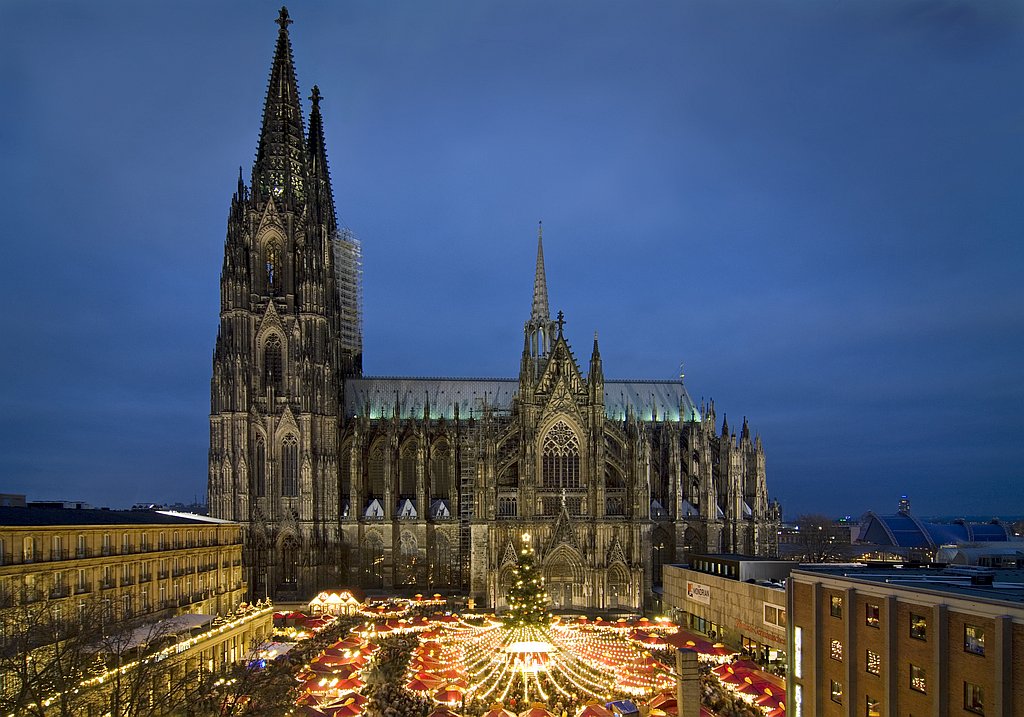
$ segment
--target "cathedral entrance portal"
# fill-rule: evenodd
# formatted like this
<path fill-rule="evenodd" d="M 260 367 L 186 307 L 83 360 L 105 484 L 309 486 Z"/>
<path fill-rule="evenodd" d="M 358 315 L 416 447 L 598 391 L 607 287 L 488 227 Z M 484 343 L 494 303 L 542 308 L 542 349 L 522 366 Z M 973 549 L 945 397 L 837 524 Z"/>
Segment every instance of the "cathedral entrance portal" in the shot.
<path fill-rule="evenodd" d="M 554 609 L 571 609 L 575 606 L 581 606 L 583 575 L 582 566 L 578 558 L 563 550 L 558 552 L 545 562 L 543 573 L 546 588 Z"/>

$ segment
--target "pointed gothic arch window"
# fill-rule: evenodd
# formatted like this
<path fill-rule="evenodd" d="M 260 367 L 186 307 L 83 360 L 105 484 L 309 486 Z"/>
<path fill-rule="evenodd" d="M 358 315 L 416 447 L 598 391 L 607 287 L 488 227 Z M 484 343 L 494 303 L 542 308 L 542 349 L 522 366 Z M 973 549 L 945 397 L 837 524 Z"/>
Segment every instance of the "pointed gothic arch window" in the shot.
<path fill-rule="evenodd" d="M 399 494 L 399 498 L 409 498 L 415 500 L 416 494 L 416 476 L 417 454 L 418 450 L 416 441 L 411 441 L 406 444 L 401 454 L 400 469 Z"/>
<path fill-rule="evenodd" d="M 268 293 L 272 295 L 278 294 L 281 287 L 281 270 L 280 251 L 276 241 L 271 241 L 266 244 L 264 251 L 264 264 L 265 276 Z"/>
<path fill-rule="evenodd" d="M 661 585 L 663 580 L 663 565 L 674 563 L 675 555 L 675 547 L 674 542 L 670 534 L 662 528 L 657 528 L 652 535 L 652 576 L 654 585 Z"/>
<path fill-rule="evenodd" d="M 451 499 L 451 456 L 449 447 L 447 442 L 442 440 L 435 444 L 432 452 L 430 477 L 432 484 L 431 496 L 436 499 L 441 498 Z"/>
<path fill-rule="evenodd" d="M 409 531 L 403 531 L 400 536 L 399 545 L 398 576 L 398 582 L 402 585 L 417 585 L 418 577 L 417 572 L 419 560 L 418 542 L 415 536 Z"/>
<path fill-rule="evenodd" d="M 446 586 L 452 584 L 451 543 L 443 533 L 436 533 L 430 546 L 429 555 L 430 581 L 432 586 Z"/>
<path fill-rule="evenodd" d="M 565 422 L 559 421 L 552 426 L 547 433 L 543 443 L 542 466 L 542 477 L 543 487 L 547 489 L 575 489 L 580 487 L 580 449 L 578 437 Z"/>
<path fill-rule="evenodd" d="M 352 447 L 352 442 L 349 441 L 343 444 L 340 454 L 339 471 L 339 487 L 340 491 L 339 500 L 339 514 L 342 517 L 347 517 L 351 509 L 349 504 L 351 489 L 351 469 L 352 463 L 351 459 Z"/>
<path fill-rule="evenodd" d="M 385 486 L 384 471 L 384 452 L 382 447 L 379 443 L 371 450 L 368 462 L 368 487 L 369 493 L 368 498 L 383 498 Z"/>
<path fill-rule="evenodd" d="M 294 536 L 289 535 L 282 541 L 281 548 L 282 572 L 282 582 L 286 584 L 293 585 L 297 583 L 297 578 L 299 547 L 298 543 Z"/>
<path fill-rule="evenodd" d="M 280 338 L 275 334 L 271 334 L 267 339 L 264 345 L 263 363 L 264 373 L 264 387 L 273 387 L 275 391 L 280 392 L 282 388 L 283 369 L 282 346 Z"/>
<path fill-rule="evenodd" d="M 297 439 L 289 433 L 282 441 L 281 460 L 281 487 L 282 495 L 288 497 L 298 496 L 298 472 L 299 464 Z"/>
<path fill-rule="evenodd" d="M 252 474 L 253 478 L 253 494 L 257 497 L 264 497 L 266 488 L 266 450 L 265 443 L 262 437 L 258 437 L 255 442 Z"/>
<path fill-rule="evenodd" d="M 384 555 L 384 546 L 381 537 L 376 533 L 369 533 L 362 543 L 360 556 L 363 575 L 363 583 L 364 587 L 378 588 L 383 587 Z"/>

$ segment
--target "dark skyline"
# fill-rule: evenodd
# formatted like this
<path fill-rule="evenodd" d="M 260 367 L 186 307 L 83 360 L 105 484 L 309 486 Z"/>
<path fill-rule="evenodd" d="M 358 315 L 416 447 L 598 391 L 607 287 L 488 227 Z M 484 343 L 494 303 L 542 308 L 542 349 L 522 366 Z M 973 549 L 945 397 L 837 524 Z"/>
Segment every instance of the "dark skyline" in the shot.
<path fill-rule="evenodd" d="M 368 375 L 515 376 L 532 292 L 536 223 L 543 218 L 551 309 L 566 312 L 566 335 L 584 362 L 596 329 L 608 378 L 667 378 L 685 362 L 687 388 L 696 400 L 712 398 L 734 427 L 746 416 L 765 440 L 769 490 L 788 516 L 892 511 L 905 492 L 919 514 L 1019 514 L 1023 454 L 1024 217 L 1024 8 L 1019 3 L 865 2 L 668 3 L 289 3 L 296 68 L 307 119 L 311 85 L 319 84 L 338 214 L 363 241 L 365 370 Z M 0 51 L 0 186 L 7 201 L 0 491 L 124 506 L 140 501 L 187 501 L 205 494 L 210 370 L 227 208 L 240 163 L 249 178 L 274 42 L 278 3 L 156 4 L 7 1 L 0 8 L 7 39 Z"/>

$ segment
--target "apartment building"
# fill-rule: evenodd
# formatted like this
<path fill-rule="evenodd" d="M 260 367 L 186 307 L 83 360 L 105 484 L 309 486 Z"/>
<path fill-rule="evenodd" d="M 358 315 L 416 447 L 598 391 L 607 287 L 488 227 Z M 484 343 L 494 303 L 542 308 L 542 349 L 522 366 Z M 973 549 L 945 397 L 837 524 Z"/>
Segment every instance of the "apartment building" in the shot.
<path fill-rule="evenodd" d="M 1024 715 L 1024 570 L 990 570 L 981 567 L 915 568 L 850 564 L 842 565 L 802 566 L 790 574 L 788 595 L 790 623 L 789 706 L 794 717 L 861 717 Z"/>
<path fill-rule="evenodd" d="M 240 525 L 231 522 L 202 516 L 164 511 L 123 511 L 84 509 L 0 507 L 0 617 L 4 609 L 44 600 L 60 601 L 58 608 L 69 616 L 86 609 L 88 600 L 96 600 L 111 619 L 131 618 L 151 614 L 157 618 L 183 612 L 217 614 L 229 612 L 245 599 L 245 586 L 242 580 L 242 549 Z"/>
<path fill-rule="evenodd" d="M 247 606 L 242 571 L 241 527 L 237 524 L 203 516 L 165 511 L 114 511 L 52 505 L 41 507 L 0 507 L 0 703 L 5 713 L 22 714 L 48 699 L 73 700 L 75 714 L 100 715 L 115 711 L 120 700 L 144 700 L 151 704 L 170 699 L 188 699 L 188 690 L 201 690 L 205 678 L 240 660 L 272 631 L 272 608 L 269 602 Z M 18 657 L 32 653 L 27 662 Z"/>

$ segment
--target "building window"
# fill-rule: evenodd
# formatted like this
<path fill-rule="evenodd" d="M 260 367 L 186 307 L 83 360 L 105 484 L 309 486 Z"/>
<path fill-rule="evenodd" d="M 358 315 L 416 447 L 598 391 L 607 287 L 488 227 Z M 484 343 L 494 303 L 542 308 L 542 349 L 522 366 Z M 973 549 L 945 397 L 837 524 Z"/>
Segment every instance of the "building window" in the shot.
<path fill-rule="evenodd" d="M 282 496 L 291 497 L 298 495 L 298 447 L 297 442 L 294 436 L 288 434 L 282 442 Z"/>
<path fill-rule="evenodd" d="M 843 598 L 839 596 L 830 596 L 830 616 L 837 618 L 842 618 L 843 602 Z"/>
<path fill-rule="evenodd" d="M 794 663 L 794 674 L 796 678 L 802 678 L 802 628 L 798 626 L 794 626 L 794 646 L 795 650 Z"/>
<path fill-rule="evenodd" d="M 925 617 L 921 615 L 910 613 L 910 623 L 909 636 L 914 639 L 926 640 L 927 632 L 927 621 Z"/>
<path fill-rule="evenodd" d="M 927 693 L 927 685 L 925 669 L 914 664 L 910 664 L 909 677 L 909 685 L 910 689 L 923 693 Z"/>
<path fill-rule="evenodd" d="M 979 685 L 968 682 L 964 682 L 964 709 L 979 714 L 984 714 L 984 689 Z"/>
<path fill-rule="evenodd" d="M 785 608 L 763 603 L 763 619 L 766 624 L 785 629 L 786 625 L 786 612 Z"/>
<path fill-rule="evenodd" d="M 985 653 L 985 638 L 983 628 L 972 625 L 965 625 L 964 650 L 967 652 L 983 656 Z"/>
<path fill-rule="evenodd" d="M 369 456 L 367 473 L 369 493 L 369 498 L 383 498 L 385 489 L 385 477 L 384 454 L 382 446 L 378 443 L 371 451 Z"/>
<path fill-rule="evenodd" d="M 431 496 L 435 498 L 451 498 L 451 479 L 452 469 L 451 454 L 447 442 L 440 442 L 432 449 L 430 468 Z"/>
<path fill-rule="evenodd" d="M 277 294 L 281 284 L 279 250 L 276 242 L 268 242 L 265 248 L 265 270 L 268 293 L 273 294 Z"/>
<path fill-rule="evenodd" d="M 253 479 L 253 492 L 255 496 L 262 497 L 265 495 L 266 483 L 266 451 L 265 444 L 261 436 L 256 441 L 254 452 Z"/>
<path fill-rule="evenodd" d="M 842 704 L 843 693 L 842 684 L 839 682 L 832 680 L 831 683 L 830 692 L 831 700 L 838 704 Z"/>
<path fill-rule="evenodd" d="M 867 603 L 866 606 L 866 625 L 871 627 L 878 628 L 880 625 L 880 605 Z"/>
<path fill-rule="evenodd" d="M 880 675 L 881 669 L 881 658 L 880 654 L 867 649 L 866 654 L 866 670 L 869 674 Z"/>
<path fill-rule="evenodd" d="M 501 497 L 499 500 L 499 508 L 498 513 L 499 517 L 515 517 L 517 514 L 517 499 L 514 497 Z"/>
<path fill-rule="evenodd" d="M 416 495 L 417 478 L 418 448 L 414 441 L 407 444 L 401 454 L 401 458 L 399 464 L 399 498 L 406 498 L 415 499 Z"/>
<path fill-rule="evenodd" d="M 832 640 L 830 650 L 830 657 L 834 660 L 838 661 L 842 661 L 843 657 L 843 647 L 842 643 L 838 640 Z"/>
<path fill-rule="evenodd" d="M 866 717 L 881 717 L 881 706 L 880 701 L 869 696 L 866 699 Z"/>
<path fill-rule="evenodd" d="M 281 391 L 283 373 L 282 346 L 280 339 L 277 335 L 271 335 L 267 340 L 264 346 L 264 388 L 273 387 L 277 393 Z"/>
<path fill-rule="evenodd" d="M 543 487 L 547 489 L 575 489 L 580 487 L 580 457 L 579 440 L 566 423 L 559 421 L 548 432 L 543 443 L 542 472 Z"/>

